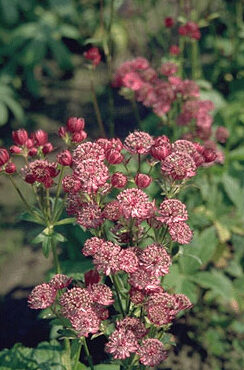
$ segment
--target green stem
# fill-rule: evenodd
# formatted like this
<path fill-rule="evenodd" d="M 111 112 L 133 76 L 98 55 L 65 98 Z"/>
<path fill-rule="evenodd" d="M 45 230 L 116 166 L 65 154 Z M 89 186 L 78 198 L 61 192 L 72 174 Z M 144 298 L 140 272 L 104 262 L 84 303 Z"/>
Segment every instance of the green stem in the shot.
<path fill-rule="evenodd" d="M 191 63 L 192 75 L 192 79 L 195 80 L 199 78 L 200 77 L 200 73 L 199 69 L 200 63 L 198 56 L 199 56 L 198 51 L 198 44 L 197 40 L 192 40 L 191 45 Z"/>
<path fill-rule="evenodd" d="M 90 82 L 91 91 L 93 103 L 94 108 L 96 116 L 100 131 L 101 137 L 106 137 L 106 135 L 102 119 L 100 111 L 98 104 L 96 95 L 94 86 L 93 77 L 94 70 L 92 68 L 92 74 Z"/>
<path fill-rule="evenodd" d="M 50 194 L 49 189 L 46 189 L 46 203 L 47 215 L 48 221 L 51 221 L 51 215 L 50 200 Z"/>
<path fill-rule="evenodd" d="M 179 67 L 179 74 L 180 78 L 183 78 L 184 61 L 184 52 L 185 44 L 185 40 L 183 36 L 181 36 L 180 35 L 179 40 L 180 55 L 179 62 L 180 62 Z"/>
<path fill-rule="evenodd" d="M 60 274 L 61 273 L 61 269 L 59 261 L 57 252 L 57 248 L 56 243 L 52 240 L 51 242 L 53 257 L 55 270 L 56 274 Z"/>
<path fill-rule="evenodd" d="M 118 302 L 120 309 L 121 312 L 124 317 L 125 315 L 125 314 L 122 304 L 119 292 L 119 288 L 116 275 L 111 275 L 111 279 L 115 288 L 117 297 L 118 298 Z"/>
<path fill-rule="evenodd" d="M 68 338 L 65 338 L 64 341 L 65 350 L 67 361 L 65 365 L 66 365 L 66 369 L 68 370 L 72 370 L 71 362 L 70 361 L 71 355 L 70 346 L 70 342 Z"/>
<path fill-rule="evenodd" d="M 94 368 L 91 356 L 87 345 L 86 339 L 87 338 L 83 337 L 83 342 L 85 351 L 89 365 L 91 369 L 92 370 L 94 370 Z"/>
<path fill-rule="evenodd" d="M 140 173 L 141 167 L 141 156 L 139 152 L 138 154 L 138 173 Z"/>
<path fill-rule="evenodd" d="M 80 341 L 79 339 L 79 345 L 77 349 L 75 358 L 74 363 L 74 370 L 78 370 L 80 356 L 82 345 L 81 339 Z"/>
<path fill-rule="evenodd" d="M 141 128 L 141 121 L 138 108 L 135 97 L 135 94 L 133 94 L 133 97 L 131 101 L 132 102 L 132 106 L 133 110 L 136 120 L 138 127 Z"/>
<path fill-rule="evenodd" d="M 31 215 L 36 218 L 38 216 L 32 211 L 31 207 L 26 200 L 19 188 L 13 179 L 11 175 L 10 174 L 9 178 L 11 182 L 18 194 L 20 198 Z"/>
<path fill-rule="evenodd" d="M 60 172 L 58 182 L 56 194 L 53 210 L 53 214 L 55 218 L 56 209 L 59 197 L 61 191 L 62 179 L 64 170 L 64 166 L 62 166 Z"/>

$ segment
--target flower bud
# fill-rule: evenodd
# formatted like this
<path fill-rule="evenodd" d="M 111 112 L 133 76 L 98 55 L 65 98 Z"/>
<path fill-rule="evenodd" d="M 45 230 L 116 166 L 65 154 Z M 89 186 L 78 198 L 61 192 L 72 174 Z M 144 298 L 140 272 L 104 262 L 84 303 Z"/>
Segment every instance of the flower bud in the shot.
<path fill-rule="evenodd" d="M 113 187 L 118 188 L 123 188 L 127 183 L 127 178 L 124 174 L 120 172 L 117 172 L 113 174 L 111 178 L 111 183 Z"/>
<path fill-rule="evenodd" d="M 229 137 L 229 133 L 228 129 L 222 126 L 219 126 L 216 131 L 215 134 L 216 140 L 221 143 L 222 143 L 222 144 L 226 142 L 227 138 Z"/>
<path fill-rule="evenodd" d="M 174 19 L 171 17 L 166 17 L 164 20 L 165 27 L 169 28 L 173 27 L 174 23 Z"/>
<path fill-rule="evenodd" d="M 13 140 L 16 145 L 24 145 L 28 138 L 28 134 L 26 130 L 24 129 L 19 129 L 17 130 L 12 132 L 12 136 Z"/>
<path fill-rule="evenodd" d="M 12 162 L 8 162 L 5 168 L 5 172 L 9 174 L 12 174 L 16 172 L 16 165 Z"/>
<path fill-rule="evenodd" d="M 74 143 L 79 143 L 86 139 L 87 135 L 87 133 L 83 130 L 79 131 L 81 132 L 77 132 L 73 133 L 71 141 Z"/>
<path fill-rule="evenodd" d="M 26 143 L 25 141 L 25 146 L 29 149 L 33 147 L 34 147 L 34 140 L 32 139 L 27 139 Z"/>
<path fill-rule="evenodd" d="M 32 136 L 35 141 L 35 142 L 38 146 L 42 146 L 46 144 L 48 141 L 48 136 L 47 132 L 43 131 L 45 130 L 40 129 L 38 130 L 32 134 Z"/>
<path fill-rule="evenodd" d="M 98 48 L 96 47 L 91 47 L 90 49 L 85 52 L 84 53 L 84 57 L 89 60 L 91 60 L 94 66 L 97 66 L 100 62 L 101 60 L 101 56 Z"/>
<path fill-rule="evenodd" d="M 25 181 L 26 182 L 30 184 L 33 184 L 36 180 L 34 176 L 30 174 L 28 174 L 27 176 L 26 174 Z"/>
<path fill-rule="evenodd" d="M 97 284 L 100 280 L 100 276 L 98 272 L 96 271 L 98 270 L 90 270 L 84 274 L 86 288 L 87 287 L 90 285 Z"/>
<path fill-rule="evenodd" d="M 62 126 L 61 126 L 58 131 L 58 135 L 62 138 L 64 138 L 66 136 L 67 132 L 67 131 L 66 127 Z"/>
<path fill-rule="evenodd" d="M 28 155 L 32 157 L 36 155 L 37 155 L 38 150 L 34 147 L 30 149 L 28 153 Z"/>
<path fill-rule="evenodd" d="M 57 155 L 57 162 L 63 166 L 71 166 L 72 162 L 72 156 L 69 150 L 65 150 L 63 151 Z"/>
<path fill-rule="evenodd" d="M 45 155 L 53 151 L 53 145 L 49 142 L 45 144 L 42 149 L 43 154 Z"/>
<path fill-rule="evenodd" d="M 107 160 L 110 164 L 118 164 L 122 162 L 124 158 L 122 154 L 119 151 L 112 149 L 106 151 L 105 156 Z"/>
<path fill-rule="evenodd" d="M 8 162 L 9 158 L 10 158 L 9 155 L 8 151 L 4 148 L 0 148 L 0 166 L 1 166 Z"/>
<path fill-rule="evenodd" d="M 171 146 L 170 144 L 165 142 L 165 143 L 158 146 L 154 145 L 151 148 L 150 152 L 153 157 L 159 160 L 164 160 L 171 152 Z"/>
<path fill-rule="evenodd" d="M 171 45 L 169 51 L 169 52 L 171 55 L 175 55 L 176 56 L 180 54 L 180 48 L 176 45 Z"/>
<path fill-rule="evenodd" d="M 12 154 L 18 154 L 22 152 L 22 150 L 19 146 L 15 145 L 14 145 L 9 148 L 9 149 Z"/>
<path fill-rule="evenodd" d="M 139 189 L 140 188 L 145 188 L 149 186 L 152 181 L 152 179 L 149 175 L 145 174 L 138 173 L 135 178 L 135 182 Z"/>
<path fill-rule="evenodd" d="M 204 148 L 204 150 L 202 154 L 204 158 L 206 163 L 209 163 L 215 161 L 216 157 L 217 159 L 217 155 L 216 153 L 213 149 L 209 148 Z"/>
<path fill-rule="evenodd" d="M 67 121 L 66 126 L 67 130 L 72 133 L 79 132 L 84 129 L 85 123 L 85 122 L 84 118 L 70 117 Z"/>

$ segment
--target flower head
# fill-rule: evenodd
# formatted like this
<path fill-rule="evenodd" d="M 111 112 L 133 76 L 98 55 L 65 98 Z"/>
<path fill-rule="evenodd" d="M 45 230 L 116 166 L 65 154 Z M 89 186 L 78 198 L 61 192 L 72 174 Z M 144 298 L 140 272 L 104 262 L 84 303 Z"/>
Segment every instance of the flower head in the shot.
<path fill-rule="evenodd" d="M 177 222 L 175 222 L 170 224 L 169 227 L 169 233 L 173 241 L 177 242 L 180 244 L 188 244 L 191 242 L 193 235 L 193 234 L 190 228 L 185 222 L 181 221 Z"/>
<path fill-rule="evenodd" d="M 49 284 L 45 283 L 38 285 L 33 289 L 28 298 L 28 304 L 30 308 L 35 309 L 44 309 L 50 306 L 54 303 L 56 296 L 57 291 L 55 287 Z"/>
<path fill-rule="evenodd" d="M 143 340 L 142 344 L 139 348 L 137 352 L 139 356 L 140 360 L 140 361 L 143 365 L 153 367 L 158 365 L 167 358 L 167 353 L 163 345 L 158 339 L 150 338 L 148 339 Z"/>
<path fill-rule="evenodd" d="M 126 150 L 133 154 L 145 154 L 149 153 L 150 149 L 154 142 L 153 138 L 147 133 L 142 131 L 135 131 L 127 136 L 126 140 L 125 138 L 124 146 Z"/>
<path fill-rule="evenodd" d="M 63 274 L 57 274 L 50 280 L 49 284 L 54 287 L 54 288 L 58 290 L 61 289 L 68 287 L 72 281 L 72 278 L 69 277 Z"/>
<path fill-rule="evenodd" d="M 196 174 L 196 166 L 194 161 L 190 155 L 184 152 L 173 152 L 164 159 L 161 163 L 161 169 L 163 173 L 169 176 L 175 180 L 181 180 L 192 177 Z"/>
<path fill-rule="evenodd" d="M 124 328 L 120 328 L 116 330 L 115 330 L 109 338 L 109 340 L 105 347 L 105 351 L 112 354 L 115 359 L 124 359 L 130 357 L 131 353 L 133 353 L 137 351 L 138 347 L 138 342 L 133 332 Z"/>
<path fill-rule="evenodd" d="M 120 207 L 122 215 L 127 219 L 131 217 L 131 218 L 135 218 L 143 220 L 149 218 L 153 215 L 155 207 L 153 202 L 150 202 L 146 193 L 144 193 L 141 189 L 131 188 L 132 189 L 127 189 L 121 192 L 117 197 Z"/>
<path fill-rule="evenodd" d="M 165 199 L 160 205 L 159 212 L 160 216 L 157 217 L 157 221 L 158 220 L 169 225 L 173 222 L 184 221 L 188 220 L 188 216 L 185 204 L 183 204 L 180 200 L 176 199 Z"/>

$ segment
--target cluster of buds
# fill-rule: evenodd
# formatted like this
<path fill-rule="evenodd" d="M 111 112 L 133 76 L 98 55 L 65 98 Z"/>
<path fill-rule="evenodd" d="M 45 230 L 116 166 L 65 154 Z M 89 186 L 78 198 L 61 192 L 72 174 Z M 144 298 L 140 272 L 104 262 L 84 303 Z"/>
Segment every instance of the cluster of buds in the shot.
<path fill-rule="evenodd" d="M 70 117 L 67 121 L 66 126 L 64 126 L 60 127 L 59 132 L 59 136 L 64 140 L 66 144 L 70 145 L 71 144 L 76 144 L 80 143 L 86 139 L 87 135 L 87 134 L 84 130 L 85 125 L 85 121 L 84 118 Z"/>
<path fill-rule="evenodd" d="M 176 196 L 186 182 L 197 174 L 198 168 L 215 161 L 216 155 L 214 150 L 186 140 L 171 141 L 166 135 L 155 137 L 143 131 L 132 132 L 124 140 L 100 138 L 93 142 L 88 141 L 77 144 L 72 151 L 65 149 L 56 155 L 56 162 L 50 162 L 43 151 L 44 146 L 48 143 L 46 134 L 40 129 L 29 138 L 27 132 L 20 130 L 13 133 L 14 144 L 26 153 L 27 164 L 21 170 L 25 182 L 33 185 L 41 203 L 44 189 L 47 194 L 40 210 L 44 209 L 43 218 L 48 224 L 57 222 L 56 200 L 51 207 L 49 188 L 55 186 L 54 178 L 59 175 L 56 198 L 60 198 L 61 184 L 66 195 L 65 202 L 68 214 L 75 216 L 77 223 L 90 231 L 93 236 L 86 240 L 81 251 L 84 256 L 92 258 L 94 269 L 85 274 L 84 279 L 73 286 L 71 277 L 60 274 L 55 275 L 49 282 L 39 285 L 33 289 L 28 300 L 31 309 L 43 309 L 50 307 L 54 315 L 61 317 L 76 338 L 104 334 L 108 339 L 104 349 L 116 359 L 132 361 L 131 356 L 144 366 L 158 366 L 167 356 L 167 347 L 163 342 L 163 334 L 170 326 L 178 313 L 193 306 L 184 294 L 175 294 L 164 291 L 163 277 L 168 274 L 172 263 L 172 252 L 177 253 L 182 245 L 189 244 L 193 235 L 188 223 L 188 215 L 186 207 Z M 65 140 L 70 146 L 74 134 L 82 132 L 85 124 L 84 119 L 71 117 L 61 130 L 65 132 Z M 32 140 L 37 148 L 37 159 L 29 158 L 26 144 L 27 140 Z M 0 165 L 6 168 L 11 159 L 6 149 L 0 148 Z M 166 75 L 173 73 L 174 65 L 166 65 L 163 70 Z M 150 190 L 152 184 L 158 189 L 156 198 L 151 198 Z M 137 59 L 138 66 L 146 62 Z"/>
<path fill-rule="evenodd" d="M 45 131 L 40 129 L 34 132 L 29 135 L 25 129 L 19 129 L 12 132 L 12 136 L 14 143 L 10 148 L 10 153 L 21 155 L 25 157 L 33 157 L 38 155 L 40 156 L 44 156 L 48 154 L 53 151 L 53 145 L 48 140 L 48 135 Z"/>
<path fill-rule="evenodd" d="M 179 35 L 188 37 L 189 38 L 195 40 L 199 40 L 201 37 L 201 33 L 198 26 L 195 22 L 191 21 L 188 21 L 188 22 L 181 26 L 180 26 L 178 31 Z"/>
<path fill-rule="evenodd" d="M 10 156 L 8 152 L 5 148 L 0 148 L 0 173 L 12 174 L 16 172 L 16 165 L 10 160 Z"/>
<path fill-rule="evenodd" d="M 177 76 L 178 66 L 172 62 L 167 62 L 162 64 L 158 72 L 150 66 L 149 62 L 144 58 L 140 57 L 124 63 L 117 70 L 113 80 L 113 86 L 121 89 L 121 93 L 125 96 L 130 96 L 131 92 L 137 101 L 148 107 L 152 108 L 153 112 L 160 117 L 166 122 L 172 110 L 175 112 L 175 106 L 180 107 L 180 110 L 174 118 L 177 125 L 182 127 L 183 133 L 182 138 L 193 141 L 198 140 L 203 143 L 204 147 L 213 149 L 218 154 L 217 159 L 220 163 L 223 159 L 223 153 L 217 150 L 215 139 L 213 134 L 212 125 L 213 119 L 210 113 L 214 108 L 213 102 L 206 100 L 201 100 L 198 85 L 193 81 L 188 79 L 184 80 Z M 216 133 L 217 141 L 223 143 L 228 136 L 227 128 L 219 127 Z"/>
<path fill-rule="evenodd" d="M 84 56 L 87 60 L 91 61 L 94 68 L 100 63 L 101 59 L 101 55 L 98 48 L 96 47 L 91 47 L 86 51 L 84 52 Z"/>

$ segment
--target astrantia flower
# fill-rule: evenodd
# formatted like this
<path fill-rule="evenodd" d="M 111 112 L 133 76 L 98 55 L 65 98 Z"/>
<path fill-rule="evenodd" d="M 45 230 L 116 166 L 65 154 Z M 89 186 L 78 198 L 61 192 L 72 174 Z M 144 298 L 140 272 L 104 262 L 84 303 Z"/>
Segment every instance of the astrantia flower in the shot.
<path fill-rule="evenodd" d="M 166 76 L 170 76 L 174 75 L 177 71 L 178 70 L 178 66 L 175 63 L 171 62 L 168 62 L 164 63 L 161 67 L 161 73 Z"/>
<path fill-rule="evenodd" d="M 142 322 L 137 318 L 133 317 L 128 317 L 128 316 L 123 319 L 124 320 L 117 321 L 116 326 L 119 330 L 119 328 L 123 328 L 127 330 L 131 330 L 133 332 L 137 339 L 141 339 L 142 338 L 146 335 L 147 331 L 147 330 Z"/>
<path fill-rule="evenodd" d="M 107 203 L 104 208 L 102 213 L 103 217 L 109 220 L 113 221 L 117 221 L 122 215 L 120 210 L 119 203 L 117 200 L 114 200 L 114 201 Z"/>
<path fill-rule="evenodd" d="M 133 154 L 145 154 L 149 153 L 150 149 L 154 142 L 153 138 L 147 133 L 142 131 L 135 131 L 127 136 L 124 143 L 124 146 L 126 150 Z"/>
<path fill-rule="evenodd" d="M 161 292 L 157 293 L 155 293 L 150 296 L 145 308 L 149 319 L 154 325 L 159 326 L 165 325 L 169 323 L 174 319 L 177 312 L 177 308 L 174 295 L 171 295 L 167 293 Z"/>
<path fill-rule="evenodd" d="M 136 91 L 140 89 L 143 84 L 143 82 L 141 79 L 139 74 L 135 72 L 130 72 L 126 74 L 125 75 L 122 79 L 123 85 L 128 88 L 133 89 L 131 90 Z"/>
<path fill-rule="evenodd" d="M 81 143 L 74 151 L 73 154 L 73 161 L 75 165 L 78 165 L 80 162 L 85 161 L 88 159 L 93 159 L 97 160 L 102 161 L 106 158 L 105 157 L 104 151 L 99 144 L 92 142 Z"/>
<path fill-rule="evenodd" d="M 119 255 L 119 265 L 120 269 L 128 273 L 131 273 L 136 271 L 138 267 L 138 259 L 136 255 L 132 250 L 128 249 L 122 249 Z"/>
<path fill-rule="evenodd" d="M 177 242 L 180 244 L 189 244 L 192 239 L 193 235 L 193 234 L 189 226 L 184 222 L 180 222 L 182 221 L 178 222 L 175 222 L 170 224 L 169 227 L 169 233 L 173 241 Z"/>
<path fill-rule="evenodd" d="M 99 251 L 102 247 L 103 243 L 105 243 L 105 241 L 104 240 L 97 237 L 93 237 L 87 240 L 86 241 L 82 250 L 82 253 L 86 256 L 91 256 L 95 255 L 95 253 L 99 252 Z"/>
<path fill-rule="evenodd" d="M 102 305 L 111 305 L 114 301 L 112 298 L 113 294 L 112 291 L 107 285 L 103 284 L 92 284 L 88 289 L 92 300 L 93 302 L 98 303 Z"/>
<path fill-rule="evenodd" d="M 129 283 L 131 286 L 140 290 L 151 291 L 155 290 L 160 284 L 160 280 L 149 271 L 141 269 L 137 269 L 135 272 L 131 273 L 129 279 Z"/>
<path fill-rule="evenodd" d="M 194 161 L 190 155 L 184 152 L 174 152 L 167 156 L 161 163 L 161 169 L 163 173 L 169 176 L 175 180 L 181 180 L 192 177 L 196 174 L 196 166 Z"/>
<path fill-rule="evenodd" d="M 127 219 L 131 217 L 143 220 L 149 218 L 153 215 L 155 207 L 153 202 L 150 202 L 146 193 L 139 189 L 131 188 L 132 189 L 127 189 L 121 192 L 117 197 L 120 207 L 122 215 Z"/>
<path fill-rule="evenodd" d="M 183 204 L 180 200 L 176 199 L 166 199 L 160 204 L 159 211 L 160 216 L 157 217 L 157 221 L 158 220 L 169 225 L 173 222 L 185 221 L 188 219 L 188 215 L 185 204 Z"/>
<path fill-rule="evenodd" d="M 98 205 L 94 203 L 83 203 L 80 210 L 78 210 L 77 215 L 77 223 L 81 225 L 86 228 L 96 228 L 100 226 L 104 221 L 104 220 L 102 216 L 102 212 Z"/>
<path fill-rule="evenodd" d="M 131 330 L 126 330 L 125 328 L 122 328 L 115 330 L 109 338 L 109 340 L 105 347 L 105 351 L 112 354 L 115 359 L 124 359 L 130 357 L 131 353 L 133 353 L 137 351 L 138 347 L 138 342 L 136 338 L 136 337 Z"/>
<path fill-rule="evenodd" d="M 57 290 L 53 286 L 49 284 L 44 283 L 40 285 L 38 285 L 33 289 L 28 298 L 28 304 L 30 308 L 35 309 L 44 309 L 50 306 L 54 303 L 56 296 Z"/>
<path fill-rule="evenodd" d="M 104 186 L 106 182 L 109 177 L 108 167 L 102 162 L 98 160 L 94 159 L 88 159 L 81 162 L 75 166 L 74 171 L 74 176 L 80 180 L 81 186 L 81 190 L 89 194 L 97 192 L 100 187 Z"/>
<path fill-rule="evenodd" d="M 158 365 L 167 358 L 167 353 L 163 345 L 158 339 L 151 338 L 143 340 L 142 344 L 139 348 L 137 352 L 139 356 L 140 361 L 143 365 L 152 367 Z"/>
<path fill-rule="evenodd" d="M 31 183 L 37 182 L 41 183 L 47 188 L 51 187 L 53 184 L 53 178 L 54 178 L 58 175 L 59 171 L 57 169 L 57 164 L 53 162 L 52 163 L 47 161 L 48 160 L 36 160 L 32 162 L 31 162 L 27 168 L 27 166 L 25 167 L 23 172 L 25 173 L 25 182 L 33 184 Z"/>
<path fill-rule="evenodd" d="M 124 174 L 120 172 L 117 172 L 113 174 L 111 178 L 111 183 L 113 187 L 117 188 L 121 188 L 125 187 L 125 186 L 127 183 L 127 178 Z"/>
<path fill-rule="evenodd" d="M 171 259 L 170 257 L 162 245 L 154 243 L 148 246 L 144 249 L 140 255 L 140 259 L 141 265 L 143 269 L 149 271 L 155 275 L 155 277 L 163 276 L 167 274 L 168 274 L 170 265 L 171 265 Z"/>
<path fill-rule="evenodd" d="M 192 307 L 193 306 L 189 299 L 186 295 L 182 294 L 174 294 L 175 304 L 175 308 L 179 313 L 182 310 L 188 309 Z"/>
<path fill-rule="evenodd" d="M 74 287 L 63 294 L 60 298 L 61 311 L 64 316 L 70 319 L 70 318 L 75 317 L 80 313 L 78 312 L 85 312 L 91 307 L 92 301 L 91 297 L 89 293 L 86 289 L 78 287 Z"/>
<path fill-rule="evenodd" d="M 229 137 L 229 133 L 228 129 L 222 126 L 219 126 L 216 131 L 215 133 L 216 139 L 217 141 L 221 143 L 225 143 L 228 137 Z"/>
<path fill-rule="evenodd" d="M 54 288 L 58 290 L 58 289 L 62 289 L 68 287 L 71 282 L 72 282 L 72 278 L 71 278 L 66 275 L 62 274 L 57 274 L 50 280 L 49 284 L 54 287 Z"/>
<path fill-rule="evenodd" d="M 170 142 L 167 136 L 163 135 L 156 138 L 152 147 L 151 148 L 150 152 L 153 157 L 159 160 L 164 160 L 171 152 L 172 151 Z"/>
<path fill-rule="evenodd" d="M 121 249 L 119 246 L 109 241 L 103 243 L 100 249 L 95 253 L 93 261 L 94 265 L 96 266 L 97 270 L 102 272 L 106 275 L 108 275 L 112 273 L 114 273 L 120 270 L 119 265 L 119 253 Z"/>
<path fill-rule="evenodd" d="M 132 286 L 129 292 L 130 298 L 132 303 L 136 304 L 140 304 L 144 302 L 145 301 L 145 297 L 146 297 L 142 290 L 137 289 L 133 287 Z"/>
<path fill-rule="evenodd" d="M 194 144 L 194 143 L 191 142 L 187 140 L 177 140 L 172 144 L 172 148 L 174 152 L 185 152 L 191 156 L 195 163 L 197 167 L 204 163 L 204 158 L 197 150 Z"/>
<path fill-rule="evenodd" d="M 81 186 L 81 182 L 80 181 L 77 177 L 69 175 L 68 175 L 64 177 L 62 181 L 62 184 L 64 192 L 69 193 L 76 193 L 80 190 Z"/>
<path fill-rule="evenodd" d="M 100 323 L 100 319 L 92 308 L 88 308 L 87 310 L 83 311 L 82 310 L 78 312 L 75 316 L 71 316 L 69 319 L 73 328 L 77 331 L 78 331 L 78 336 L 82 337 L 83 336 L 87 337 L 91 332 L 93 334 L 98 332 L 99 330 Z"/>

